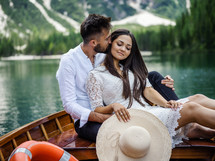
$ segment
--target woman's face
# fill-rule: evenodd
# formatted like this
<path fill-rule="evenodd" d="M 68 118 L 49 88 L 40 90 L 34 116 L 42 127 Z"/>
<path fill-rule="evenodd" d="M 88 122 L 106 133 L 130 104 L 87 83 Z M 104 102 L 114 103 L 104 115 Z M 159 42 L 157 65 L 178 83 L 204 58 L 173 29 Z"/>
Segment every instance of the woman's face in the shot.
<path fill-rule="evenodd" d="M 127 58 L 130 54 L 132 46 L 132 41 L 130 36 L 128 35 L 121 35 L 115 39 L 112 43 L 111 52 L 114 58 L 115 59 L 121 61 L 119 60 L 123 60 Z"/>

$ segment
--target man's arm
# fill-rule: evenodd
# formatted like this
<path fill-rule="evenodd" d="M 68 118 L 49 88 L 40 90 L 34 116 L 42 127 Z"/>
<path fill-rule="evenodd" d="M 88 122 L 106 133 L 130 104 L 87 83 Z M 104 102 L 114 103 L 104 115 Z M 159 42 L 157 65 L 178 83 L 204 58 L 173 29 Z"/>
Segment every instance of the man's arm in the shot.
<path fill-rule="evenodd" d="M 89 117 L 88 116 L 88 121 L 90 121 L 102 123 L 111 116 L 113 115 L 109 114 L 103 114 L 92 111 L 91 110 Z"/>
<path fill-rule="evenodd" d="M 75 63 L 68 59 L 68 56 L 66 56 L 61 59 L 61 60 L 59 68 L 56 75 L 59 85 L 60 93 L 63 104 L 65 111 L 71 115 L 73 119 L 80 119 L 80 127 L 82 127 L 88 120 L 91 110 L 84 107 L 78 103 L 77 99 L 76 82 L 77 84 L 75 77 L 76 79 L 76 72 L 77 74 Z M 80 70 L 79 73 L 81 72 Z"/>

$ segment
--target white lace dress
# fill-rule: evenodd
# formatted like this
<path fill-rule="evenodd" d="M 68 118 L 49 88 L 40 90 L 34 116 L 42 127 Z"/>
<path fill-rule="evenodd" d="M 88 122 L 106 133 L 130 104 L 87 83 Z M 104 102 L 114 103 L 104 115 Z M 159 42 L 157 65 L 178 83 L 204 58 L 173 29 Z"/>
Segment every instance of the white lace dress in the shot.
<path fill-rule="evenodd" d="M 89 96 L 92 109 L 93 111 L 97 107 L 108 105 L 114 103 L 119 103 L 127 107 L 129 102 L 129 99 L 124 99 L 123 95 L 122 97 L 123 85 L 121 79 L 109 73 L 109 71 L 103 66 L 99 66 L 89 73 L 88 78 L 86 84 L 86 88 Z M 189 125 L 188 125 L 176 131 L 175 129 L 178 125 L 178 124 L 177 120 L 181 117 L 179 111 L 181 110 L 182 106 L 176 110 L 174 110 L 170 108 L 165 108 L 158 106 L 150 106 L 142 97 L 141 101 L 145 104 L 145 108 L 141 105 L 134 99 L 131 108 L 142 109 L 140 110 L 145 110 L 151 113 L 161 120 L 163 123 L 168 129 L 170 135 L 172 139 L 172 148 L 174 148 L 176 144 L 178 144 L 182 142 L 182 138 L 186 138 L 187 129 L 191 126 Z M 129 75 L 130 87 L 134 87 L 133 86 L 134 77 L 132 72 L 129 72 Z M 190 101 L 186 98 L 182 99 L 178 101 L 184 103 L 188 101 Z M 152 87 L 147 78 L 146 87 Z"/>

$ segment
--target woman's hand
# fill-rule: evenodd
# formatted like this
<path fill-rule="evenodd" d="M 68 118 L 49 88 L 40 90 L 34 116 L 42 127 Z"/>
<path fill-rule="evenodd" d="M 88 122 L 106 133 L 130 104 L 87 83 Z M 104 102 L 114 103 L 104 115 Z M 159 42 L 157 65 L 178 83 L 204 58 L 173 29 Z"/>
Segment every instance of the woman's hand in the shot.
<path fill-rule="evenodd" d="M 173 100 L 170 100 L 169 102 L 168 100 L 165 107 L 174 109 L 175 110 L 180 107 L 181 104 L 182 106 L 182 103 L 177 102 Z"/>
<path fill-rule="evenodd" d="M 118 103 L 113 103 L 112 106 L 112 108 L 116 115 L 119 121 L 123 120 L 124 122 L 128 122 L 130 119 L 130 115 L 127 109 L 122 105 Z"/>

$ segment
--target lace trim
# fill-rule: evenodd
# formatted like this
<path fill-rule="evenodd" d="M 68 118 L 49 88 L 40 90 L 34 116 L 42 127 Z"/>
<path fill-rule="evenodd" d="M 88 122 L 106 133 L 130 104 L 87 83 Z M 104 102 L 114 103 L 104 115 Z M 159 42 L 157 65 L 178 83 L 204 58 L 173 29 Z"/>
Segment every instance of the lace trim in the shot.
<path fill-rule="evenodd" d="M 181 116 L 180 111 L 182 108 L 182 107 L 176 111 L 172 111 L 169 115 L 170 116 L 166 119 L 168 120 L 166 124 L 167 127 L 170 135 L 172 139 L 172 148 L 175 148 L 175 146 L 183 142 L 182 138 L 183 139 L 188 139 L 187 136 L 186 136 L 189 129 L 192 124 L 192 123 L 185 125 L 186 126 L 179 128 L 181 129 L 176 130 L 174 129 L 178 127 L 178 120 L 179 120 Z"/>
<path fill-rule="evenodd" d="M 90 72 L 87 83 L 86 84 L 87 87 L 86 88 L 90 101 L 91 107 L 94 111 L 96 107 L 99 107 L 104 106 L 103 103 L 102 95 L 103 91 L 103 88 L 102 87 L 92 72 Z"/>

